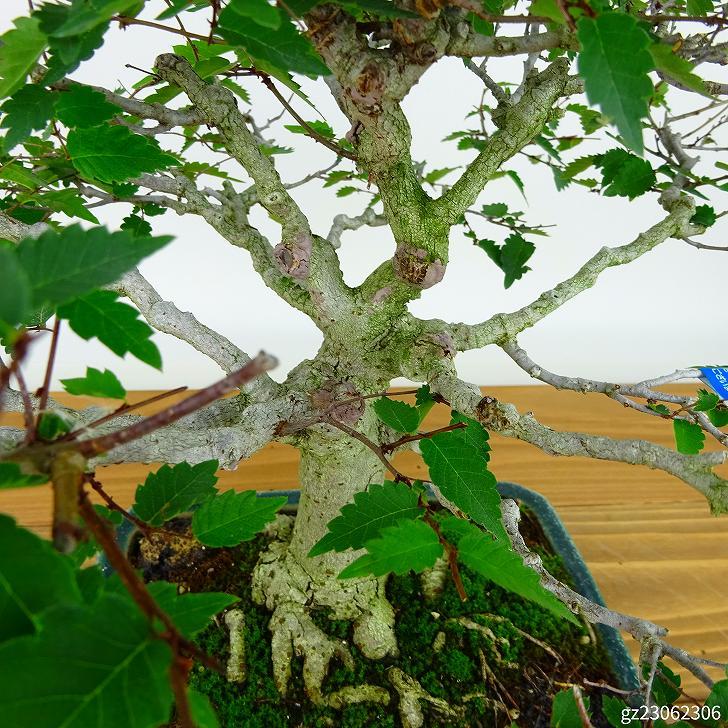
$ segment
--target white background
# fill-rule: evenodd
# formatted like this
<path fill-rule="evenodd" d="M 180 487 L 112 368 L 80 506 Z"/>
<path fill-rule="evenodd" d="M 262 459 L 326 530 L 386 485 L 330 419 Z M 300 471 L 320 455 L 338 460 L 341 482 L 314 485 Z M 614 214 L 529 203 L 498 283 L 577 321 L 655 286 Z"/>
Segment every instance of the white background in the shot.
<path fill-rule="evenodd" d="M 726 361 L 724 286 L 727 256 L 718 252 L 700 251 L 673 239 L 629 266 L 605 272 L 595 288 L 582 294 L 521 337 L 521 344 L 541 365 L 556 372 L 623 382 L 658 375 L 682 366 Z M 664 216 L 653 195 L 629 203 L 625 198 L 603 198 L 577 185 L 557 194 L 550 171 L 519 158 L 509 164 L 526 181 L 527 207 L 512 183 L 500 180 L 488 184 L 480 202 L 508 202 L 513 209 L 525 209 L 529 222 L 554 225 L 548 238 L 536 238 L 537 249 L 529 264 L 534 269 L 505 292 L 501 273 L 484 253 L 458 232 L 452 233 L 451 258 L 444 281 L 411 305 L 412 314 L 427 318 L 474 322 L 520 307 L 569 276 L 603 245 L 622 245 Z M 280 381 L 295 363 L 316 353 L 322 335 L 307 318 L 284 303 L 259 280 L 245 252 L 231 246 L 199 218 L 168 213 L 151 219 L 155 234 L 174 234 L 176 241 L 143 263 L 141 269 L 160 293 L 252 354 L 264 348 L 282 361 L 273 376 Z M 482 84 L 458 59 L 446 59 L 428 71 L 403 104 L 413 130 L 413 159 L 427 161 L 429 169 L 460 165 L 474 158 L 475 152 L 458 152 L 454 143 L 440 141 L 451 131 L 477 125 L 475 120 L 462 121 L 480 99 Z M 119 359 L 98 344 L 82 341 L 66 329 L 61 340 L 54 388 L 60 378 L 82 375 L 87 365 L 112 368 L 129 390 L 204 385 L 219 377 L 218 367 L 184 343 L 167 336 L 155 335 L 165 363 L 162 374 L 131 358 Z M 154 30 L 132 27 L 110 31 L 102 49 L 73 75 L 77 80 L 107 86 L 130 85 L 140 79 L 140 72 L 124 67 L 127 63 L 149 70 L 157 53 L 168 51 L 175 38 Z M 347 283 L 356 284 L 395 250 L 386 228 L 365 228 L 355 233 L 345 233 L 339 254 Z M 462 377 L 482 385 L 522 384 L 532 381 L 497 348 L 459 354 L 457 362 Z M 291 191 L 309 216 L 314 231 L 325 236 L 335 213 L 357 214 L 365 206 L 365 195 L 354 195 L 340 199 L 311 185 Z M 283 181 L 293 181 L 334 161 L 332 153 L 306 138 L 281 130 L 278 142 L 296 147 L 296 153 L 275 157 Z M 303 88 L 339 136 L 349 129 L 323 83 L 302 79 Z M 255 80 L 242 79 L 253 98 L 252 111 L 260 122 L 281 111 L 275 99 Z M 3 0 L 0 31 L 5 32 L 15 16 L 27 13 L 26 0 Z M 38 343 L 26 373 L 31 387 L 40 385 L 46 344 Z M 492 61 L 489 71 L 496 77 L 519 78 L 520 60 Z M 129 211 L 128 204 L 97 209 L 98 219 L 114 228 Z M 704 239 L 715 244 L 727 244 L 725 218 Z M 575 157 L 604 150 L 604 143 L 586 141 L 576 151 Z M 502 242 L 505 232 L 483 223 L 478 233 Z M 255 219 L 276 244 L 276 226 L 259 215 Z M 186 25 L 191 30 L 206 32 L 202 12 Z M 306 119 L 318 118 L 299 100 L 293 102 Z M 724 195 L 713 198 L 718 210 L 725 206 Z M 230 172 L 245 177 L 239 169 L 228 167 Z"/>

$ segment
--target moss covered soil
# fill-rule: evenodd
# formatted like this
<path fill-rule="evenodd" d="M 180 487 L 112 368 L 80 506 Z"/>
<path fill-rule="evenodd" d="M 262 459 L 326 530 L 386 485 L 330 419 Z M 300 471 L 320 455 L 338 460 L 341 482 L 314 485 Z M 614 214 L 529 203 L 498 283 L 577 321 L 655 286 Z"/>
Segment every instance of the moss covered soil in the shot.
<path fill-rule="evenodd" d="M 347 641 L 354 657 L 353 671 L 336 662 L 324 686 L 324 693 L 364 682 L 384 687 L 392 693 L 390 705 L 358 704 L 339 710 L 313 705 L 303 692 L 300 664 L 295 659 L 289 695 L 279 696 L 271 674 L 271 649 L 268 629 L 269 611 L 251 601 L 250 574 L 267 539 L 261 536 L 234 549 L 186 549 L 182 559 L 176 559 L 174 546 L 163 546 L 155 563 L 143 558 L 138 563 L 148 580 L 163 578 L 193 591 L 225 591 L 241 598 L 236 606 L 245 612 L 245 645 L 247 676 L 243 684 L 229 683 L 224 676 L 200 665 L 193 666 L 190 685 L 207 694 L 216 708 L 222 728 L 275 728 L 284 726 L 361 728 L 374 726 L 384 728 L 399 726 L 396 695 L 385 671 L 394 665 L 416 679 L 430 695 L 444 699 L 460 713 L 458 719 L 446 718 L 424 702 L 426 725 L 538 728 L 549 726 L 552 695 L 573 683 L 584 685 L 584 679 L 616 685 L 605 654 L 588 629 L 570 624 L 463 567 L 462 578 L 469 599 L 463 603 L 449 579 L 441 595 L 426 601 L 417 574 L 388 579 L 388 596 L 394 608 L 400 656 L 379 661 L 366 660 L 351 642 L 351 623 L 332 620 L 323 612 L 313 615 L 317 624 L 331 635 Z M 566 582 L 570 581 L 558 557 L 550 551 L 535 519 L 526 512 L 524 536 L 532 549 L 540 553 L 548 570 Z M 229 635 L 220 617 L 198 639 L 199 646 L 225 664 L 229 651 Z M 597 713 L 595 728 L 609 724 L 598 719 L 601 689 L 586 690 Z"/>

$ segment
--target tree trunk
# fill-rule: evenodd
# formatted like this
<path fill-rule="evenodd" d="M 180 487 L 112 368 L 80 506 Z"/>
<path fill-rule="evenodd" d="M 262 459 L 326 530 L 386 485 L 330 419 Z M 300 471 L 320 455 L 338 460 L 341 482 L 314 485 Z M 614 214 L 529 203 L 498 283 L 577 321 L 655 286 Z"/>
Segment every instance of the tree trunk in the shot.
<path fill-rule="evenodd" d="M 346 663 L 351 659 L 345 644 L 328 636 L 313 623 L 309 615 L 312 610 L 326 610 L 332 619 L 347 619 L 353 622 L 352 640 L 368 658 L 377 659 L 398 652 L 393 630 L 394 613 L 385 596 L 383 579 L 337 580 L 338 573 L 359 556 L 361 552 L 328 553 L 314 558 L 307 557 L 311 548 L 327 531 L 327 523 L 339 514 L 341 507 L 352 502 L 354 495 L 374 482 L 382 482 L 384 469 L 376 455 L 366 446 L 334 428 L 326 427 L 308 431 L 299 447 L 302 453 L 300 472 L 301 499 L 291 538 L 273 542 L 268 550 L 262 554 L 253 577 L 253 597 L 273 611 L 270 623 L 272 635 L 274 676 L 280 692 L 285 692 L 291 671 L 290 662 L 294 653 L 304 659 L 303 673 L 307 692 L 314 702 L 325 703 L 330 696 L 321 695 L 321 686 L 331 659 L 337 657 Z M 376 419 L 368 406 L 357 426 L 359 431 L 376 441 L 378 437 Z"/>

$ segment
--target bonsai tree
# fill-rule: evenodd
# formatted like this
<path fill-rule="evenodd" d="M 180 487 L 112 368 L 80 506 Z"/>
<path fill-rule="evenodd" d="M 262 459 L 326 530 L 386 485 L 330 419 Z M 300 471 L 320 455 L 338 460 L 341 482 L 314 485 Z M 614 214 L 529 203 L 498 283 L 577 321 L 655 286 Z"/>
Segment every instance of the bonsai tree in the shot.
<path fill-rule="evenodd" d="M 728 84 L 718 79 L 728 59 L 725 7 L 710 0 L 645 4 L 584 0 L 538 0 L 516 5 L 489 0 L 285 0 L 167 0 L 165 8 L 138 0 L 58 0 L 33 6 L 0 40 L 2 159 L 0 166 L 0 324 L 6 353 L 0 369 L 0 395 L 5 411 L 24 413 L 25 427 L 0 429 L 0 488 L 27 487 L 50 480 L 54 491 L 53 547 L 0 516 L 0 701 L 7 726 L 155 726 L 168 719 L 173 699 L 180 725 L 214 725 L 208 702 L 184 686 L 191 658 L 207 660 L 191 640 L 211 616 L 235 601 L 225 594 L 180 595 L 162 583 L 145 586 L 114 542 L 110 526 L 121 514 L 147 533 L 194 506 L 193 533 L 209 546 L 229 546 L 251 537 L 273 519 L 283 500 L 214 491 L 216 467 L 231 469 L 271 441 L 287 442 L 300 450 L 300 506 L 291 534 L 281 529 L 254 571 L 254 595 L 269 608 L 274 677 L 281 694 L 289 687 L 292 661 L 301 660 L 306 692 L 315 703 L 338 706 L 399 696 L 404 725 L 421 725 L 423 688 L 401 672 L 391 675 L 391 689 L 363 684 L 328 694 L 321 688 L 332 658 L 347 660 L 347 646 L 322 628 L 315 611 L 352 622 L 354 644 L 372 661 L 396 654 L 395 616 L 384 590 L 388 574 L 443 569 L 460 589 L 459 563 L 569 619 L 582 618 L 624 631 L 642 644 L 644 706 L 652 706 L 659 660 L 667 655 L 712 687 L 701 660 L 669 644 L 664 627 L 593 604 L 550 575 L 520 537 L 515 502 L 501 499 L 488 466 L 488 432 L 518 438 L 552 455 L 588 457 L 660 469 L 701 493 L 716 516 L 728 511 L 728 481 L 714 470 L 726 460 L 726 449 L 701 453 L 706 437 L 728 446 L 725 369 L 705 365 L 626 386 L 547 371 L 519 346 L 519 335 L 598 282 L 605 269 L 626 265 L 670 239 L 713 251 L 710 228 L 723 213 L 713 202 L 728 190 L 728 166 L 718 159 Z M 481 204 L 488 182 L 504 175 L 524 187 L 509 163 L 520 154 L 550 168 L 566 202 L 582 186 L 604 196 L 655 198 L 664 212 L 634 240 L 600 250 L 568 278 L 524 307 L 475 324 L 418 319 L 407 307 L 446 275 L 452 233 L 465 234 L 503 273 L 506 288 L 525 276 L 541 227 L 502 203 Z M 156 216 L 169 212 L 201 217 L 249 261 L 268 287 L 314 322 L 324 336 L 318 354 L 295 367 L 281 385 L 266 373 L 276 362 L 263 353 L 254 358 L 161 296 L 134 266 L 171 240 L 154 234 Z M 125 404 L 112 413 L 64 408 L 48 396 L 57 342 L 67 326 L 85 339 L 96 338 L 114 352 L 161 367 L 151 329 L 175 336 L 212 359 L 226 375 L 221 381 L 146 418 Z M 459 378 L 453 359 L 456 352 L 498 346 L 532 377 L 555 387 L 610 397 L 619 405 L 673 422 L 676 447 L 551 429 Z M 446 56 L 463 59 L 461 74 L 482 79 L 483 97 L 463 130 L 452 129 L 452 167 L 434 170 L 411 156 L 410 126 L 401 104 L 428 69 Z M 160 55 L 133 89 L 96 87 L 73 80 L 115 26 L 157 28 Z M 264 123 L 247 101 L 250 83 L 262 83 L 279 102 L 287 129 L 315 140 L 332 153 L 330 166 L 284 182 L 276 170 L 275 124 Z M 388 226 L 397 246 L 356 288 L 343 281 L 337 250 L 346 231 Z M 329 231 L 313 230 L 295 188 L 322 184 L 363 199 L 361 215 L 335 215 Z M 138 491 L 133 513 L 120 507 L 93 474 L 97 464 L 165 462 Z M 319 117 L 295 80 L 297 74 L 322 79 L 351 126 L 339 133 Z M 124 399 L 125 391 L 113 371 L 79 367 L 79 377 L 63 381 L 69 393 Z M 430 488 L 394 467 L 392 454 L 410 448 L 421 454 L 429 470 Z M 23 377 L 24 363 L 44 346 L 50 351 L 45 380 L 34 394 Z M 422 419 L 436 402 L 452 408 L 452 424 L 437 431 L 421 431 Z M 524 60 L 519 77 L 491 76 L 488 59 L 507 55 Z M 79 566 L 99 547 L 120 577 L 105 584 L 96 569 Z M 418 383 L 415 407 L 391 397 L 390 383 L 401 376 Z M 100 226 L 95 211 L 108 204 L 128 211 L 118 232 Z M 662 385 L 703 377 L 708 387 L 690 397 L 663 392 Z M 264 210 L 280 231 L 270 240 L 251 222 L 251 211 Z M 486 222 L 498 226 L 497 240 L 480 238 Z M 691 105 L 677 114 L 672 105 L 676 92 Z M 89 491 L 99 491 L 108 507 L 92 507 Z M 210 24 L 203 33 L 187 31 L 202 16 Z M 573 695 L 577 714 L 588 724 L 583 700 Z M 583 133 L 560 133 L 577 120 Z M 581 152 L 585 136 L 599 140 Z M 192 161 L 198 148 L 209 162 Z"/>

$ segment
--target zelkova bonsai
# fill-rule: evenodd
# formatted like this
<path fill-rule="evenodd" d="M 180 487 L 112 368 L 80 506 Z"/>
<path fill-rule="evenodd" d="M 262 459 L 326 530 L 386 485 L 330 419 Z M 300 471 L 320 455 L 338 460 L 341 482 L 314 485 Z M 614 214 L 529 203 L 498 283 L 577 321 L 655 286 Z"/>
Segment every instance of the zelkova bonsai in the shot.
<path fill-rule="evenodd" d="M 726 683 L 713 684 L 700 659 L 671 646 L 661 626 L 593 604 L 550 575 L 518 534 L 519 512 L 513 501 L 501 501 L 488 466 L 488 431 L 518 438 L 554 455 L 583 456 L 662 469 L 702 493 L 716 516 L 728 512 L 728 481 L 714 471 L 728 457 L 725 449 L 701 453 L 706 437 L 728 446 L 728 410 L 718 394 L 704 388 L 691 397 L 664 392 L 661 386 L 705 374 L 690 368 L 628 386 L 547 372 L 519 346 L 518 335 L 597 282 L 605 269 L 628 264 L 672 237 L 703 249 L 716 249 L 706 232 L 722 213 L 709 201 L 728 191 L 728 165 L 718 159 L 728 84 L 720 80 L 728 60 L 725 6 L 706 0 L 646 4 L 585 0 L 542 0 L 515 4 L 473 0 L 285 0 L 167 0 L 166 7 L 130 0 L 61 0 L 33 5 L 0 40 L 2 155 L 0 166 L 0 326 L 6 351 L 0 371 L 3 410 L 23 413 L 25 426 L 0 428 L 0 489 L 52 482 L 54 494 L 54 548 L 0 515 L 0 700 L 4 726 L 158 726 L 175 713 L 178 725 L 216 725 L 209 701 L 185 686 L 192 658 L 209 663 L 192 640 L 214 615 L 236 601 L 225 594 L 180 594 L 166 583 L 144 584 L 115 544 L 111 529 L 120 517 L 130 518 L 148 535 L 195 506 L 192 531 L 207 546 L 234 546 L 270 524 L 283 501 L 214 490 L 216 467 L 231 468 L 273 440 L 292 444 L 301 451 L 300 506 L 290 538 L 273 539 L 254 570 L 253 595 L 269 609 L 274 678 L 282 694 L 288 689 L 293 663 L 301 659 L 306 693 L 318 705 L 398 701 L 404 725 L 421 725 L 424 689 L 401 671 L 391 673 L 389 686 L 356 684 L 329 694 L 322 688 L 331 660 L 348 660 L 348 646 L 323 628 L 316 613 L 353 623 L 352 642 L 371 661 L 396 655 L 395 615 L 384 591 L 388 574 L 416 571 L 459 581 L 463 565 L 569 619 L 611 625 L 641 642 L 645 677 L 640 700 L 655 706 L 662 656 L 669 656 L 714 689 L 708 704 L 725 707 Z M 507 163 L 521 153 L 552 168 L 557 188 L 580 186 L 628 201 L 644 194 L 658 199 L 664 214 L 632 241 L 602 249 L 571 276 L 523 308 L 473 325 L 415 318 L 407 305 L 444 279 L 452 231 L 465 232 L 504 273 L 507 288 L 525 274 L 540 228 L 503 204 L 478 204 L 488 181 L 506 175 L 524 185 Z M 134 266 L 170 240 L 154 235 L 154 217 L 168 211 L 201 217 L 231 244 L 243 249 L 268 287 L 316 323 L 325 340 L 314 359 L 301 362 L 280 385 L 266 373 L 276 364 L 267 354 L 253 358 L 160 295 Z M 151 328 L 178 337 L 215 361 L 226 375 L 219 383 L 145 418 L 126 405 L 113 412 L 64 408 L 49 396 L 56 345 L 67 325 L 85 339 L 97 338 L 113 352 L 161 366 Z M 557 388 L 607 395 L 620 405 L 672 421 L 677 448 L 551 429 L 457 377 L 455 353 L 489 346 L 501 347 L 526 373 Z M 410 127 L 400 104 L 430 67 L 448 55 L 463 60 L 462 74 L 475 73 L 485 85 L 472 128 L 449 135 L 475 158 L 432 171 L 410 156 Z M 158 28 L 161 47 L 154 68 L 133 90 L 92 87 L 72 80 L 79 63 L 89 63 L 113 24 Z M 248 102 L 247 83 L 264 83 L 294 123 L 287 128 L 316 140 L 334 154 L 332 165 L 292 184 L 281 181 L 274 162 L 278 148 Z M 388 225 L 397 245 L 391 256 L 354 289 L 344 283 L 336 252 L 344 233 Z M 335 215 L 328 235 L 312 230 L 293 188 L 323 181 L 344 196 L 360 191 L 368 203 L 359 216 Z M 165 463 L 139 489 L 133 514 L 119 507 L 93 473 L 97 463 Z M 341 139 L 308 107 L 294 75 L 321 76 L 351 126 Z M 112 371 L 90 368 L 64 383 L 68 393 L 125 399 L 125 391 Z M 439 511 L 428 500 L 425 486 L 394 467 L 391 455 L 407 447 L 423 455 Z M 32 394 L 23 376 L 23 364 L 44 345 L 50 350 L 45 382 Z M 491 77 L 488 58 L 516 55 L 524 61 L 520 78 Z M 124 206 L 129 212 L 117 233 L 100 225 L 93 211 L 104 205 Z M 422 432 L 422 419 L 437 401 L 453 409 L 450 426 Z M 400 376 L 418 383 L 415 407 L 390 397 L 390 383 Z M 280 226 L 280 235 L 269 241 L 249 220 L 256 206 Z M 575 690 L 559 707 L 591 726 L 585 702 Z M 104 582 L 97 567 L 80 567 L 99 548 L 118 573 Z M 505 229 L 501 243 L 479 238 L 479 217 Z M 688 112 L 671 112 L 674 89 L 691 94 Z M 584 134 L 561 136 L 563 118 L 578 119 Z M 194 34 L 185 25 L 205 16 L 210 31 Z M 586 134 L 602 140 L 580 156 Z M 233 176 L 218 166 L 230 157 L 237 165 Z M 190 161 L 199 146 L 213 162 Z M 92 490 L 101 494 L 107 507 L 90 505 Z"/>

